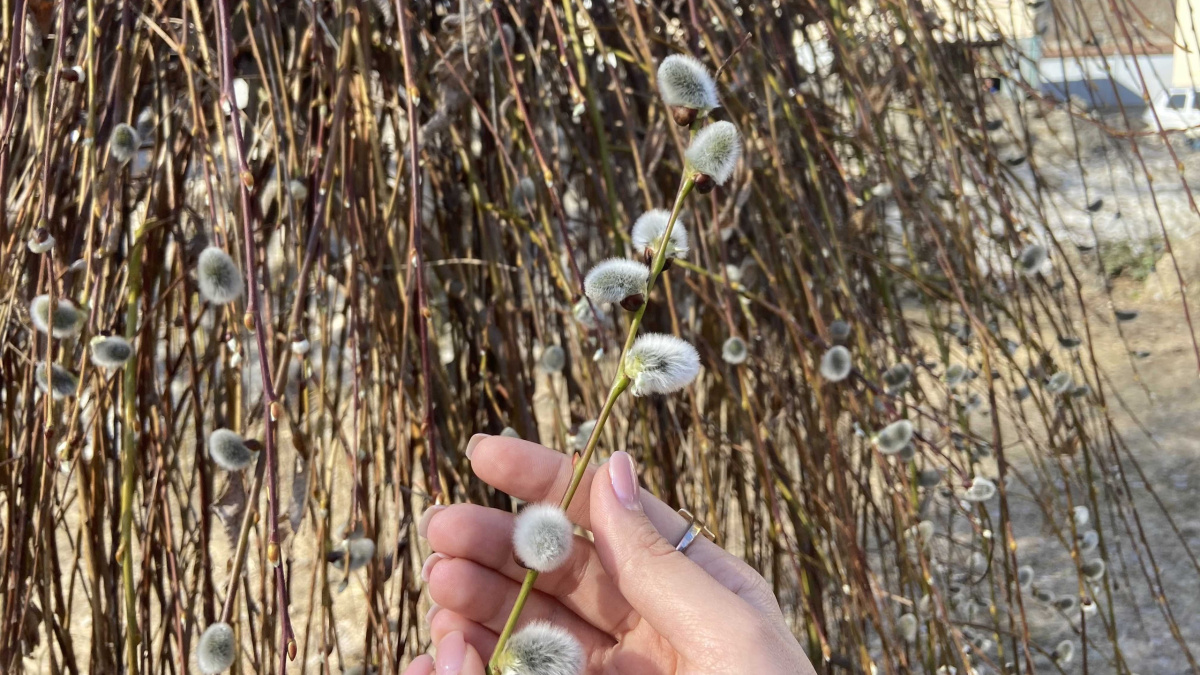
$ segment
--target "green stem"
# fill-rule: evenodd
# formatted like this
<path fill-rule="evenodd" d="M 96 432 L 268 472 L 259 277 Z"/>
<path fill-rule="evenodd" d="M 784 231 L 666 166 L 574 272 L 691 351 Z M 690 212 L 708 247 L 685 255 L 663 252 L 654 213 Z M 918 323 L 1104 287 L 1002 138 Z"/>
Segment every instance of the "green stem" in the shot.
<path fill-rule="evenodd" d="M 689 169 L 681 182 L 667 226 L 656 252 L 646 290 L 647 301 L 633 314 L 619 360 L 618 370 L 603 408 L 591 433 L 582 455 L 575 464 L 572 479 L 559 505 L 564 511 L 568 509 L 590 463 L 604 426 L 621 394 L 629 387 L 631 381 L 625 372 L 625 357 L 637 336 L 648 302 L 649 294 L 662 270 L 667 259 L 665 243 L 670 240 L 670 235 L 686 198 L 694 186 L 694 179 Z M 506 645 L 514 630 L 525 603 L 535 584 L 538 574 L 536 570 L 528 570 L 512 610 L 500 635 L 488 667 L 490 674 L 499 674 L 499 664 Z"/>
<path fill-rule="evenodd" d="M 127 625 L 125 639 L 127 666 L 127 672 L 134 674 L 138 673 L 137 647 L 140 641 L 137 621 L 133 572 L 133 541 L 132 532 L 134 492 L 137 478 L 135 441 L 137 374 L 136 360 L 125 366 L 123 373 L 122 401 L 123 405 L 121 465 L 122 471 L 122 482 L 120 500 L 120 544 L 123 592 Z M 138 308 L 142 293 L 142 258 L 146 234 L 138 233 L 130 254 L 128 265 L 125 332 L 130 344 L 134 344 L 138 333 Z"/>

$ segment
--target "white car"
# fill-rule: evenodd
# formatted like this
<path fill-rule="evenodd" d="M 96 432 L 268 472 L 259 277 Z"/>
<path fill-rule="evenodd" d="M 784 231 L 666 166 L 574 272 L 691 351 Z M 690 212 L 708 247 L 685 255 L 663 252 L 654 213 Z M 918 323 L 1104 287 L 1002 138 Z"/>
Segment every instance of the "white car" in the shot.
<path fill-rule="evenodd" d="M 1200 92 L 1193 89 L 1174 88 L 1159 93 L 1143 113 L 1143 121 L 1152 129 L 1158 129 L 1159 123 L 1164 130 L 1178 130 L 1193 129 L 1200 133 Z"/>

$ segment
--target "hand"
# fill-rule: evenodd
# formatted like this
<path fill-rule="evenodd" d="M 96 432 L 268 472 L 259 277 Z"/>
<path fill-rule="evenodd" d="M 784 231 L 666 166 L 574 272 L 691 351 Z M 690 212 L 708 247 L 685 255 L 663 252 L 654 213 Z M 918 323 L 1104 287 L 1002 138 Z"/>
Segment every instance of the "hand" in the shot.
<path fill-rule="evenodd" d="M 587 655 L 587 673 L 633 675 L 742 673 L 807 675 L 815 672 L 787 625 L 767 582 L 749 566 L 701 536 L 683 554 L 673 547 L 690 525 L 672 509 L 639 487 L 630 455 L 619 451 L 601 468 L 589 467 L 567 513 L 574 523 L 593 533 L 594 542 L 577 535 L 570 559 L 559 570 L 539 576 L 522 614 L 521 623 L 541 618 L 568 630 L 581 642 Z M 514 560 L 511 540 L 513 514 L 468 503 L 428 509 L 417 528 L 435 550 L 421 570 L 435 606 L 430 613 L 431 633 L 441 659 L 450 651 L 450 664 L 436 664 L 436 675 L 483 675 L 483 662 L 492 652 L 527 571 Z M 468 445 L 467 455 L 477 476 L 494 487 L 527 502 L 558 502 L 573 474 L 569 457 L 533 443 L 507 437 L 476 435 Z M 429 675 L 435 671 L 435 663 L 427 656 L 412 662 L 405 675 Z"/>

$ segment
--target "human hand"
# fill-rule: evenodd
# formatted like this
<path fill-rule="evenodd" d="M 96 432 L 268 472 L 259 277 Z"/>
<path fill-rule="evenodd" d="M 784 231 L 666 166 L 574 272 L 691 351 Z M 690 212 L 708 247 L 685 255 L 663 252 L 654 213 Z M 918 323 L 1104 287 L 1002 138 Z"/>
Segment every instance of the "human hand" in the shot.
<path fill-rule="evenodd" d="M 640 489 L 630 455 L 617 451 L 604 466 L 589 468 L 567 513 L 574 523 L 592 532 L 595 542 L 577 535 L 570 559 L 554 572 L 540 575 L 521 616 L 522 623 L 540 619 L 569 630 L 581 643 L 587 656 L 586 672 L 629 675 L 710 674 L 718 673 L 809 674 L 815 672 L 790 630 L 766 581 L 745 563 L 700 536 L 683 554 L 674 548 L 690 524 L 667 505 Z M 492 652 L 527 571 L 514 560 L 511 539 L 513 514 L 468 503 L 427 509 L 418 528 L 434 550 L 421 571 L 435 606 L 430 613 L 431 633 L 441 658 L 450 648 L 452 663 L 436 665 L 436 675 L 482 675 L 483 662 Z M 558 502 L 573 475 L 570 457 L 520 439 L 475 435 L 466 449 L 475 474 L 492 486 L 527 502 Z M 435 663 L 423 656 L 411 664 L 405 675 L 429 675 L 435 672 Z"/>

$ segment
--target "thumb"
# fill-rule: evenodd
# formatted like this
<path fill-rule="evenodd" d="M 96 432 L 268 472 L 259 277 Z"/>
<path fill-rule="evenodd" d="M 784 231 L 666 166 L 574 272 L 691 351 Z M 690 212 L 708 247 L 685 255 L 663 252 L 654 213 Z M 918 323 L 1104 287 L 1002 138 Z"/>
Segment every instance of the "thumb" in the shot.
<path fill-rule="evenodd" d="M 591 524 L 598 556 L 603 567 L 636 612 L 678 649 L 681 643 L 704 638 L 716 616 L 722 624 L 739 618 L 749 609 L 736 596 L 664 538 L 646 515 L 632 458 L 626 452 L 615 452 L 604 468 L 596 472 L 592 485 L 590 499 Z"/>

